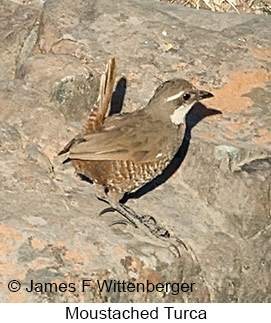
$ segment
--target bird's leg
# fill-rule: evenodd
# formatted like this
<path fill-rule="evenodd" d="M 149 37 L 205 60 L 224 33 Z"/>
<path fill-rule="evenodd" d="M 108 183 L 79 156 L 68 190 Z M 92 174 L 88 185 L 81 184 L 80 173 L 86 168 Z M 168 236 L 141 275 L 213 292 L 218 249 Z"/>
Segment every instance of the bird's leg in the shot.
<path fill-rule="evenodd" d="M 171 237 L 169 231 L 161 226 L 158 225 L 157 222 L 153 216 L 146 215 L 142 215 L 142 216 L 135 213 L 132 209 L 125 205 L 121 204 L 120 203 L 120 207 L 124 209 L 126 211 L 142 224 L 146 228 L 147 228 L 149 232 L 157 238 L 170 243 L 171 248 L 175 251 L 173 252 L 177 258 L 180 258 L 181 256 L 179 248 L 178 249 L 177 244 L 181 244 L 187 251 L 187 248 L 185 244 L 179 239 L 173 238 Z M 117 222 L 113 224 L 117 224 L 119 222 Z"/>
<path fill-rule="evenodd" d="M 108 212 L 112 212 L 116 211 L 122 215 L 127 220 L 119 220 L 115 221 L 110 225 L 121 224 L 132 224 L 135 228 L 139 228 L 135 221 L 137 221 L 141 224 L 146 228 L 147 228 L 149 232 L 157 238 L 164 240 L 162 241 L 174 240 L 174 243 L 170 242 L 171 247 L 176 251 L 177 257 L 180 257 L 180 252 L 178 248 L 175 243 L 179 243 L 185 246 L 182 241 L 171 237 L 168 230 L 158 225 L 154 217 L 147 215 L 139 215 L 135 212 L 129 207 L 123 204 L 119 203 L 119 201 L 122 197 L 120 193 L 110 191 L 106 193 L 103 187 L 99 187 L 99 194 L 96 194 L 97 198 L 105 202 L 110 205 L 110 206 L 101 211 L 98 215 L 102 215 Z"/>
<path fill-rule="evenodd" d="M 123 204 L 120 204 L 120 206 L 132 215 L 132 216 L 146 227 L 147 227 L 150 232 L 154 235 L 159 238 L 170 238 L 170 236 L 169 231 L 158 225 L 156 220 L 153 216 L 147 215 L 139 215 L 132 210 L 132 209 L 127 206 Z"/>
<path fill-rule="evenodd" d="M 115 221 L 110 225 L 121 224 L 131 224 L 135 227 L 137 228 L 137 226 L 134 220 L 132 219 L 135 217 L 134 214 L 127 209 L 123 207 L 123 205 L 118 202 L 122 197 L 124 195 L 116 192 L 105 192 L 104 186 L 98 185 L 96 183 L 96 187 L 97 191 L 96 195 L 98 199 L 103 201 L 110 205 L 110 207 L 108 207 L 103 210 L 98 215 L 102 215 L 109 212 L 113 212 L 117 211 L 119 213 L 123 216 L 124 216 L 127 221 Z"/>
<path fill-rule="evenodd" d="M 101 200 L 109 204 L 111 207 L 106 208 L 100 212 L 100 216 L 108 212 L 112 212 L 116 211 L 125 217 L 128 221 L 130 223 L 135 227 L 137 227 L 135 220 L 139 221 L 142 224 L 153 234 L 157 237 L 164 238 L 169 238 L 170 236 L 169 232 L 165 229 L 158 225 L 154 217 L 147 215 L 139 215 L 126 205 L 119 203 L 119 201 L 122 197 L 122 194 L 112 191 L 105 193 L 103 186 L 96 187 L 100 193 L 95 195 Z M 121 223 L 125 223 L 117 221 L 112 224 L 112 225 Z"/>
<path fill-rule="evenodd" d="M 101 211 L 98 215 L 102 215 L 106 213 L 116 211 L 125 217 L 128 221 L 115 221 L 110 225 L 121 224 L 132 224 L 135 228 L 137 226 L 134 220 L 136 220 L 143 224 L 148 228 L 150 232 L 152 232 L 156 235 L 158 235 L 154 233 L 160 231 L 156 228 L 151 228 L 156 226 L 156 221 L 153 217 L 144 215 L 142 216 L 139 215 L 127 206 L 119 202 L 123 196 L 123 194 L 112 191 L 105 192 L 104 187 L 100 185 L 96 185 L 97 191 L 96 195 L 98 199 L 103 201 L 109 204 L 110 206 Z"/>
<path fill-rule="evenodd" d="M 153 216 L 147 215 L 139 215 L 132 210 L 132 209 L 127 206 L 123 204 L 121 204 L 122 209 L 123 208 L 136 219 L 146 227 L 147 227 L 149 231 L 157 237 L 162 237 L 169 238 L 170 236 L 169 232 L 165 229 L 158 225 L 156 220 Z"/>

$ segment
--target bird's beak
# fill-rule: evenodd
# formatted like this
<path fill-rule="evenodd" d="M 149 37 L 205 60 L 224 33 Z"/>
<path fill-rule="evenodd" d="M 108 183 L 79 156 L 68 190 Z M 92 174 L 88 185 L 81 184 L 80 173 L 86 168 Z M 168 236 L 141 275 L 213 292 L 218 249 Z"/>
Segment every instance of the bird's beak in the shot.
<path fill-rule="evenodd" d="M 215 96 L 211 93 L 203 90 L 199 90 L 197 94 L 197 99 L 199 100 L 209 98 Z"/>

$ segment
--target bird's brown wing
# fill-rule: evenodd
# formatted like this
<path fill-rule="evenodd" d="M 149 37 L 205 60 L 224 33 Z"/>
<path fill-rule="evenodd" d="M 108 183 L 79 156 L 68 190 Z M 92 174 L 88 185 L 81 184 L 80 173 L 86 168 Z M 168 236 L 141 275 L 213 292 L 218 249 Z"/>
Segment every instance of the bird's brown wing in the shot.
<path fill-rule="evenodd" d="M 172 130 L 172 126 L 166 126 L 162 121 L 156 121 L 155 124 L 151 124 L 143 115 L 137 117 L 137 122 L 127 122 L 119 120 L 117 122 L 111 121 L 108 126 L 103 128 L 101 132 L 84 136 L 84 141 L 76 143 L 70 149 L 69 158 L 73 159 L 88 160 L 130 160 L 142 163 L 159 161 L 169 155 L 170 156 L 175 153 L 181 143 L 176 143 L 177 132 Z M 155 131 L 149 127 L 156 127 Z M 182 131 L 184 134 L 184 126 Z M 175 135 L 175 139 L 171 137 Z"/>

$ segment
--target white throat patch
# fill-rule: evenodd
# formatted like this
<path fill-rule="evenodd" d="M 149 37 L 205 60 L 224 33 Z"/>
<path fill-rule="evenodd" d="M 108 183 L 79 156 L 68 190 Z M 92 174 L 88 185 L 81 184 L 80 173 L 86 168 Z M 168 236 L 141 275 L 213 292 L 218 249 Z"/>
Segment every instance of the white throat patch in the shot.
<path fill-rule="evenodd" d="M 186 115 L 192 107 L 196 102 L 196 100 L 189 105 L 185 107 L 183 106 L 178 107 L 170 116 L 171 121 L 176 125 L 180 125 L 181 123 L 185 123 L 185 119 Z"/>

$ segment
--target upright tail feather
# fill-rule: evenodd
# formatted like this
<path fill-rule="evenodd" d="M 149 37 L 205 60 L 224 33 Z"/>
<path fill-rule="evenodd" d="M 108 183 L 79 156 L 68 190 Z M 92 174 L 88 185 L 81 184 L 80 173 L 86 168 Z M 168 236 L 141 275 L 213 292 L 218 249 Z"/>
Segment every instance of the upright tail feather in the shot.
<path fill-rule="evenodd" d="M 116 58 L 114 57 L 108 60 L 105 71 L 101 77 L 99 95 L 97 101 L 95 105 L 91 110 L 87 120 L 84 124 L 82 130 L 82 134 L 85 135 L 98 131 L 101 127 L 108 112 L 109 104 L 111 100 L 112 94 L 114 90 L 116 75 Z"/>

